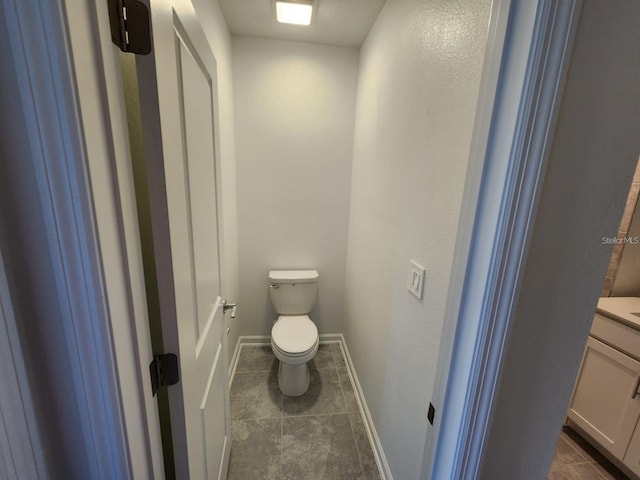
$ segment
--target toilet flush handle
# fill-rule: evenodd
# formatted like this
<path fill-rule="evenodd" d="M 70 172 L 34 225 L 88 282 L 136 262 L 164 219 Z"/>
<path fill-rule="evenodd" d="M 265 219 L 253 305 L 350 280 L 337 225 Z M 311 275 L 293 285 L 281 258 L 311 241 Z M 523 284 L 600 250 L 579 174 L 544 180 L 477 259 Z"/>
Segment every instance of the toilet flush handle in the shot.
<path fill-rule="evenodd" d="M 272 288 L 276 289 L 280 288 L 280 285 L 278 284 L 270 284 L 270 288 Z"/>

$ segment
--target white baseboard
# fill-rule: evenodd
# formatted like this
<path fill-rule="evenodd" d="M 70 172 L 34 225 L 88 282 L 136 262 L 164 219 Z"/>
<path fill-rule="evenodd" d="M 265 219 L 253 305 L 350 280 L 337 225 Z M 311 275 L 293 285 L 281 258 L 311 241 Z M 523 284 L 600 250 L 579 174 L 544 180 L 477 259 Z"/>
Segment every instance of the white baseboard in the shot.
<path fill-rule="evenodd" d="M 343 335 L 339 333 L 335 333 L 331 334 L 320 334 L 319 337 L 320 344 L 335 343 L 339 342 L 342 343 L 343 341 Z"/>
<path fill-rule="evenodd" d="M 264 335 L 254 335 L 250 336 L 242 336 L 238 337 L 232 357 L 230 361 L 228 374 L 229 380 L 229 385 L 231 385 L 237 366 L 241 348 L 243 345 L 258 346 L 266 346 L 271 344 L 270 340 L 270 336 Z M 320 344 L 333 343 L 338 342 L 342 343 L 343 339 L 342 334 L 320 334 Z"/>
<path fill-rule="evenodd" d="M 259 345 L 263 346 L 266 345 L 270 345 L 270 336 L 266 335 L 253 335 L 249 336 L 240 336 L 238 340 L 239 344 L 245 344 L 254 346 Z"/>
<path fill-rule="evenodd" d="M 270 336 L 239 336 L 235 348 L 229 367 L 228 377 L 230 389 L 236 370 L 240 354 L 241 349 L 243 345 L 258 346 L 263 346 L 270 345 Z"/>
<path fill-rule="evenodd" d="M 229 388 L 230 388 L 232 382 L 233 376 L 235 372 L 239 357 L 241 341 L 241 336 L 237 340 L 232 357 L 229 364 L 228 374 Z"/>
<path fill-rule="evenodd" d="M 374 455 L 382 480 L 394 480 L 388 463 L 385 455 L 370 412 L 365 399 L 364 393 L 356 373 L 356 371 L 345 340 L 343 335 L 339 334 L 340 338 L 340 342 L 347 365 L 347 369 L 355 389 L 356 397 L 368 436 L 373 449 Z"/>
<path fill-rule="evenodd" d="M 366 402 L 363 390 L 357 376 L 356 371 L 343 334 L 338 333 L 336 334 L 320 334 L 320 344 L 340 343 L 347 365 L 347 369 L 351 380 L 354 387 L 357 401 L 366 431 L 373 450 L 374 455 L 382 480 L 393 480 L 389 465 L 385 455 L 370 412 Z M 270 345 L 270 336 L 239 336 L 230 365 L 229 383 L 230 387 L 236 370 L 241 348 L 245 345 L 250 346 L 261 346 Z"/>

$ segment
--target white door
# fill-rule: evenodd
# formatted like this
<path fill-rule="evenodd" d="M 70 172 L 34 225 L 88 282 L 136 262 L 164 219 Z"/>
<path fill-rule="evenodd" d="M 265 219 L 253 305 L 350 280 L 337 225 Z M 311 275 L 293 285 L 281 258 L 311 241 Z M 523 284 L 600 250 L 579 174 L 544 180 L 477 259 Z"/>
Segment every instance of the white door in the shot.
<path fill-rule="evenodd" d="M 142 119 L 151 203 L 153 232 L 165 351 L 178 354 L 181 378 L 179 383 L 168 390 L 176 474 L 176 478 L 197 480 L 225 478 L 230 450 L 230 424 L 227 375 L 226 334 L 224 325 L 221 231 L 217 107 L 216 61 L 189 0 L 152 0 L 150 4 L 154 48 L 150 55 L 137 57 L 137 65 Z"/>

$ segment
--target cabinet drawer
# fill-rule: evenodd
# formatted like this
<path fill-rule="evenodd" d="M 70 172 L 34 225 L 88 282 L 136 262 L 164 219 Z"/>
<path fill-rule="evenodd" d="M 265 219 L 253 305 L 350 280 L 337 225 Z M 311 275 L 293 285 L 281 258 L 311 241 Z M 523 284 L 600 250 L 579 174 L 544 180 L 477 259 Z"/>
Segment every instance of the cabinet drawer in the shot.
<path fill-rule="evenodd" d="M 590 333 L 590 335 L 639 360 L 640 360 L 640 331 L 634 329 L 617 321 L 596 313 Z"/>

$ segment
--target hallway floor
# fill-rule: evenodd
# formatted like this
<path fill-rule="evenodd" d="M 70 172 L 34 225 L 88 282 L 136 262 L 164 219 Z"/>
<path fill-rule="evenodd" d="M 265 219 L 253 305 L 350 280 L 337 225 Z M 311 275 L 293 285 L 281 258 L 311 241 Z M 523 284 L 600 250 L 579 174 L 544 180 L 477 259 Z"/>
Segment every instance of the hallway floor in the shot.
<path fill-rule="evenodd" d="M 287 397 L 278 390 L 277 371 L 278 362 L 269 346 L 242 345 L 231 389 L 231 419 L 232 441 L 228 480 L 300 480 L 380 480 L 379 473 L 339 342 L 320 346 L 315 358 L 310 362 L 311 382 L 309 390 L 300 397 Z"/>
<path fill-rule="evenodd" d="M 556 452 L 547 480 L 630 480 L 630 479 L 573 430 L 569 427 L 564 427 L 559 438 Z"/>

